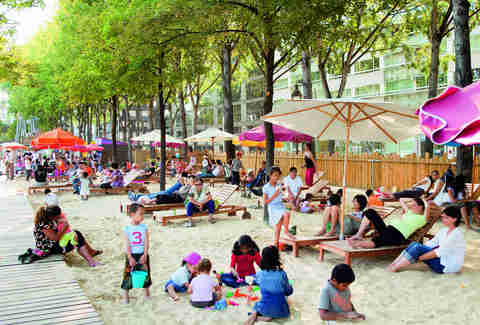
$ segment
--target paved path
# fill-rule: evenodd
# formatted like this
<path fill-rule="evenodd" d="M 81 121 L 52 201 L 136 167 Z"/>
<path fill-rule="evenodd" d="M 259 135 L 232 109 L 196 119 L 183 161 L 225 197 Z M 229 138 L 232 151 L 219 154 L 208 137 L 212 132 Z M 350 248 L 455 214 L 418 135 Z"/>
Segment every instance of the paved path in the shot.
<path fill-rule="evenodd" d="M 103 324 L 103 322 L 83 292 L 78 283 L 74 280 L 69 267 L 65 265 L 62 256 L 53 256 L 35 263 L 22 265 L 16 257 L 25 252 L 27 248 L 34 248 L 34 242 L 32 233 L 33 223 L 33 214 L 31 206 L 23 194 L 12 193 L 12 189 L 3 184 L 0 187 L 0 324 L 5 325 L 23 324 L 30 325 L 70 324 L 74 325 L 87 324 Z"/>

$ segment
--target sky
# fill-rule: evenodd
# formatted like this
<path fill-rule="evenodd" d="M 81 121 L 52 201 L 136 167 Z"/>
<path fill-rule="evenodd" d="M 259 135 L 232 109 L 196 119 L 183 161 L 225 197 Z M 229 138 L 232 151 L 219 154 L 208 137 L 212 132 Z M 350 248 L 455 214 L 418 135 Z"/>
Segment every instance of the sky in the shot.
<path fill-rule="evenodd" d="M 44 0 L 45 4 L 44 8 L 34 8 L 24 9 L 16 11 L 12 11 L 8 16 L 8 17 L 17 22 L 17 31 L 14 37 L 16 45 L 22 45 L 29 41 L 41 27 L 43 25 L 54 17 L 57 9 L 57 0 Z"/>

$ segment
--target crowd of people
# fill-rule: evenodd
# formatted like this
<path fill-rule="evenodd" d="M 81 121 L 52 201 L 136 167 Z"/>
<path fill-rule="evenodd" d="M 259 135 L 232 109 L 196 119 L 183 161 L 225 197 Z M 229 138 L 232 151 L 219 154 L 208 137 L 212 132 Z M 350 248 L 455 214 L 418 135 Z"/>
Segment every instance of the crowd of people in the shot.
<path fill-rule="evenodd" d="M 287 317 L 291 314 L 286 298 L 293 293 L 293 285 L 282 266 L 280 259 L 280 236 L 297 239 L 291 232 L 290 223 L 292 213 L 323 213 L 322 222 L 318 236 L 337 236 L 340 232 L 340 215 L 343 193 L 341 189 L 334 193 L 329 190 L 326 206 L 313 202 L 313 193 L 309 191 L 316 186 L 319 177 L 308 145 L 305 154 L 305 185 L 296 167 L 292 167 L 284 178 L 279 167 L 272 167 L 267 176 L 264 163 L 257 171 L 248 170 L 245 174 L 240 154 L 232 161 L 226 164 L 203 157 L 199 172 L 195 156 L 191 155 L 188 164 L 177 155 L 169 161 L 170 175 L 178 177 L 176 183 L 165 191 L 147 194 L 127 193 L 132 202 L 128 211 L 130 222 L 123 230 L 122 236 L 125 246 L 125 264 L 121 286 L 124 291 L 123 302 L 130 303 L 129 292 L 136 287 L 132 277 L 133 271 L 142 271 L 146 274 L 142 287 L 148 300 L 151 296 L 152 274 L 149 254 L 151 250 L 149 229 L 144 223 L 144 204 L 184 203 L 188 219 L 184 226 L 193 227 L 192 215 L 201 211 L 208 212 L 210 223 L 215 223 L 214 213 L 216 208 L 209 186 L 204 183 L 205 178 L 230 176 L 229 181 L 233 184 L 242 184 L 253 193 L 262 197 L 268 212 L 268 222 L 274 230 L 273 245 L 260 249 L 250 236 L 244 234 L 233 245 L 228 273 L 217 274 L 210 260 L 195 252 L 184 255 L 180 267 L 165 281 L 164 290 L 174 302 L 180 299 L 178 293 L 189 293 L 191 306 L 199 308 L 215 308 L 223 299 L 221 285 L 236 288 L 257 286 L 262 294 L 245 324 Z M 465 179 L 461 176 L 454 176 L 449 169 L 441 176 L 435 169 L 430 175 L 422 179 L 407 190 L 391 193 L 380 188 L 355 195 L 352 202 L 352 212 L 345 216 L 343 230 L 351 247 L 363 249 L 405 245 L 412 234 L 427 224 L 431 217 L 430 209 L 434 206 L 442 207 L 441 219 L 444 226 L 433 238 L 424 244 L 413 242 L 386 268 L 391 272 L 397 272 L 417 262 L 423 262 L 434 272 L 439 274 L 459 272 L 463 266 L 465 253 L 465 238 L 459 226 L 462 221 L 469 227 L 471 223 L 468 215 L 473 214 L 472 222 L 480 224 L 479 205 L 463 203 L 466 196 Z M 93 249 L 79 230 L 72 229 L 55 196 L 48 188 L 45 192 L 45 205 L 38 209 L 34 219 L 34 234 L 38 255 L 63 254 L 76 250 L 92 268 L 102 265 L 94 258 L 103 252 Z M 52 172 L 57 177 L 67 177 L 72 180 L 74 191 L 86 200 L 93 176 L 99 176 L 101 188 L 122 186 L 128 169 L 137 170 L 137 166 L 123 166 L 113 163 L 108 167 L 90 160 L 72 161 L 60 156 L 55 158 L 55 171 L 49 170 L 50 160 L 44 156 L 30 166 L 36 184 L 45 183 Z M 365 315 L 358 312 L 352 303 L 349 287 L 356 279 L 352 267 L 341 263 L 333 268 L 331 276 L 320 293 L 320 301 L 317 307 L 321 320 L 365 319 Z M 387 225 L 373 207 L 399 200 L 404 214 Z M 158 170 L 159 159 L 138 175 L 151 178 Z M 376 231 L 373 237 L 365 238 L 367 231 L 372 228 Z M 31 162 L 31 157 L 25 156 L 23 160 Z M 29 170 L 30 165 L 25 164 L 25 171 Z"/>

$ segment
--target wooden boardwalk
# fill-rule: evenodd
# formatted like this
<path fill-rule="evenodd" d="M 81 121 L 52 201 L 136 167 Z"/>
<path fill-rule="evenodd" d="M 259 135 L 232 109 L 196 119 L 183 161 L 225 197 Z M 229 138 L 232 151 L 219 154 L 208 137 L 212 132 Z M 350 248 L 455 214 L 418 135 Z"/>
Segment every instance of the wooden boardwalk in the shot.
<path fill-rule="evenodd" d="M 74 280 L 69 267 L 65 265 L 62 255 L 54 256 L 29 264 L 22 265 L 16 257 L 25 252 L 27 248 L 34 248 L 34 243 L 32 231 L 33 225 L 33 212 L 25 196 L 10 193 L 6 185 L 0 185 L 0 324 L 5 325 L 23 324 L 30 325 L 70 324 L 74 325 L 87 324 L 103 324 L 103 322 L 83 292 L 78 283 Z"/>

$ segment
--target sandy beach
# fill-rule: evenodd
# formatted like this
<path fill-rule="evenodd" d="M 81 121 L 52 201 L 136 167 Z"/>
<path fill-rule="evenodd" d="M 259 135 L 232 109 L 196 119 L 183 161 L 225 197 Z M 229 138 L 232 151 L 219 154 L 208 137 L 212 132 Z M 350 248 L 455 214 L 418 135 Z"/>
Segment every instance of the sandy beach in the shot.
<path fill-rule="evenodd" d="M 164 284 L 180 264 L 183 256 L 194 251 L 211 260 L 216 271 L 228 270 L 230 255 L 233 243 L 243 234 L 250 234 L 261 248 L 273 242 L 273 231 L 263 223 L 263 210 L 248 209 L 253 218 L 245 221 L 238 217 L 219 216 L 216 224 L 209 224 L 205 218 L 199 220 L 194 228 L 183 228 L 183 222 L 171 223 L 164 227 L 153 222 L 152 217 L 146 214 L 145 221 L 151 232 L 151 246 L 150 253 L 153 285 L 151 289 L 153 297 L 152 301 L 144 301 L 142 290 L 131 290 L 132 300 L 130 305 L 122 304 L 120 286 L 124 264 L 123 243 L 121 237 L 122 228 L 128 221 L 128 217 L 120 212 L 120 203 L 128 200 L 126 196 L 93 196 L 87 201 L 81 201 L 71 193 L 58 193 L 60 204 L 73 228 L 81 231 L 94 248 L 105 250 L 99 260 L 104 266 L 92 269 L 75 253 L 68 255 L 67 262 L 92 303 L 107 324 L 191 324 L 195 325 L 242 324 L 251 308 L 244 299 L 237 299 L 238 307 L 229 307 L 224 311 L 199 310 L 190 306 L 188 295 L 182 295 L 179 302 L 172 302 L 164 291 Z M 368 319 L 363 324 L 478 324 L 480 320 L 480 293 L 480 233 L 470 231 L 466 233 L 467 246 L 465 265 L 460 274 L 440 275 L 433 274 L 426 266 L 418 264 L 404 272 L 393 274 L 384 271 L 394 257 L 370 259 L 353 259 L 353 266 L 357 280 L 351 285 L 353 303 L 358 311 L 365 314 Z M 294 258 L 291 252 L 282 253 L 282 261 L 289 278 L 293 280 L 294 294 L 289 298 L 291 318 L 274 322 L 281 324 L 323 324 L 318 315 L 317 307 L 320 289 L 324 286 L 334 265 L 344 261 L 341 257 L 326 252 L 325 262 L 319 262 L 316 249 L 300 249 L 300 258 Z M 312 235 L 321 225 L 320 215 L 294 213 L 291 225 L 297 225 L 298 235 Z M 228 202 L 253 207 L 257 201 L 241 198 L 238 192 Z M 29 198 L 35 210 L 43 202 L 43 194 L 37 194 Z M 149 185 L 150 191 L 158 191 L 159 185 Z M 438 223 L 431 232 L 435 234 L 442 226 Z M 350 190 L 348 194 L 347 203 L 356 191 Z M 25 187 L 26 183 L 17 182 L 19 188 Z M 224 287 L 224 293 L 232 290 Z"/>

